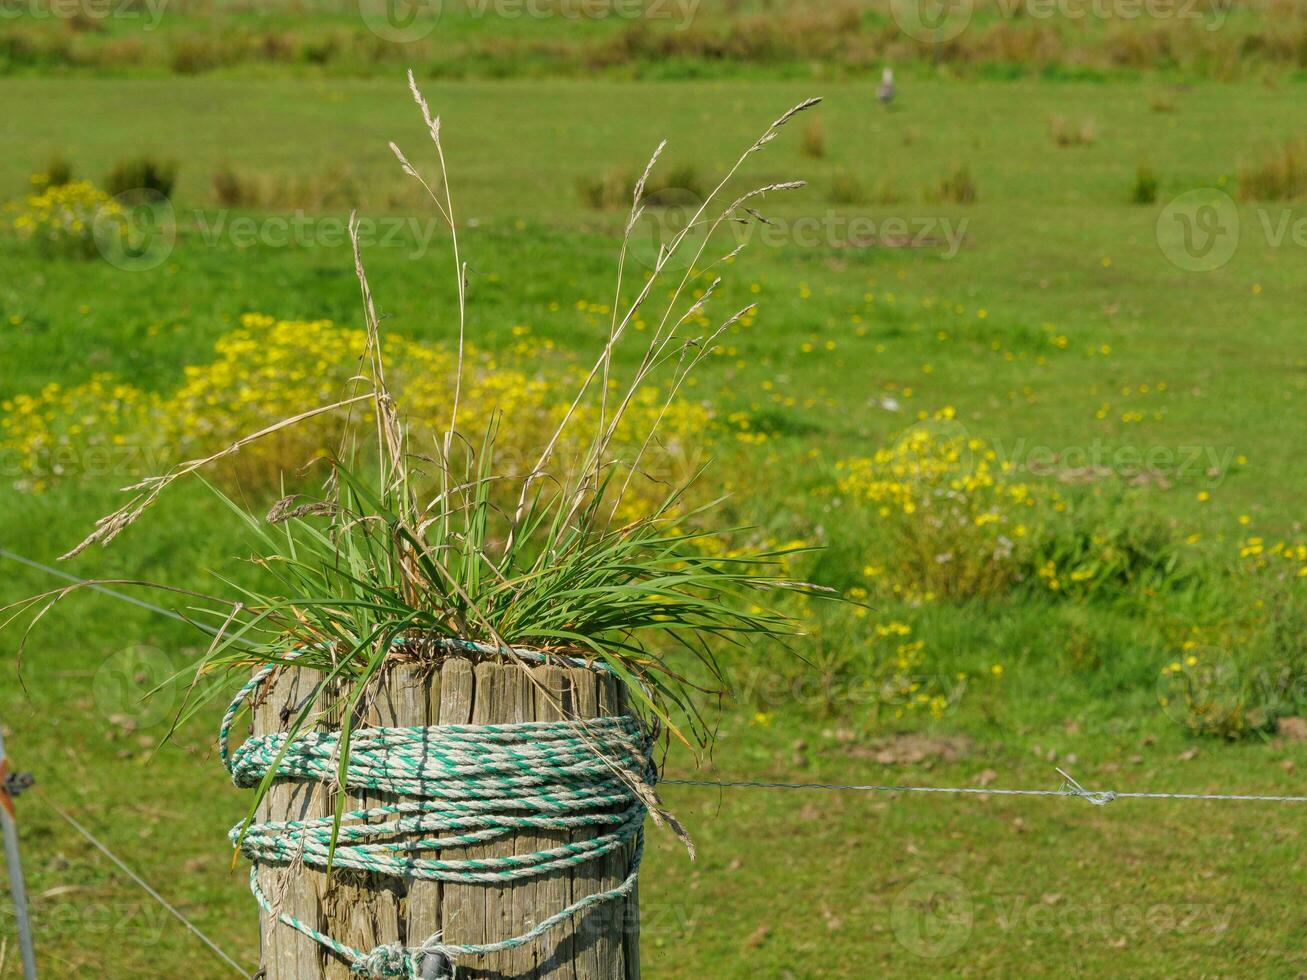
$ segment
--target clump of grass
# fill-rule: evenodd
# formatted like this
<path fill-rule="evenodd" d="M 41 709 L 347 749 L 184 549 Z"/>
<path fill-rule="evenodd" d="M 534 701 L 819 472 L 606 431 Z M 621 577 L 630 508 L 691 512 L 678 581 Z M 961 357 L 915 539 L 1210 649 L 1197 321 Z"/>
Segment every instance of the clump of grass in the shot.
<path fill-rule="evenodd" d="M 1191 733 L 1231 741 L 1272 735 L 1283 719 L 1300 718 L 1307 712 L 1307 643 L 1304 639 L 1307 614 L 1299 594 L 1274 589 L 1243 597 L 1243 609 L 1229 609 L 1219 622 L 1191 623 L 1169 644 L 1174 656 L 1160 671 L 1157 681 L 1157 699 L 1168 715 Z M 1246 612 L 1256 607 L 1255 618 Z"/>
<path fill-rule="evenodd" d="M 638 187 L 644 196 L 645 206 L 656 207 L 682 204 L 689 199 L 702 199 L 708 191 L 708 182 L 693 164 L 683 164 L 665 174 L 644 176 L 628 170 L 618 169 L 598 177 L 581 177 L 576 184 L 578 195 L 584 204 L 594 210 L 614 210 L 629 207 Z"/>
<path fill-rule="evenodd" d="M 1259 162 L 1241 165 L 1238 172 L 1238 197 L 1243 200 L 1266 201 L 1294 200 L 1307 192 L 1307 139 L 1298 138 L 1290 140 L 1266 152 Z"/>
<path fill-rule="evenodd" d="M 76 34 L 94 34 L 103 33 L 106 29 L 103 17 L 94 15 L 88 10 L 74 10 L 71 16 L 66 18 L 65 23 L 68 30 Z"/>
<path fill-rule="evenodd" d="M 820 119 L 814 118 L 808 124 L 804 130 L 799 146 L 800 152 L 804 157 L 815 160 L 823 159 L 827 154 L 827 142 L 825 128 Z"/>
<path fill-rule="evenodd" d="M 224 164 L 213 174 L 212 183 L 215 195 L 219 204 L 231 207 L 256 207 L 260 203 L 261 195 L 256 181 L 236 171 L 228 165 Z"/>
<path fill-rule="evenodd" d="M 900 203 L 904 200 L 904 195 L 893 178 L 885 175 L 880 175 L 871 187 L 870 202 L 877 205 L 888 205 Z"/>
<path fill-rule="evenodd" d="M 739 679 L 737 698 L 765 713 L 783 703 L 788 708 L 808 708 L 816 717 L 856 719 L 870 729 L 916 717 L 938 719 L 966 691 L 967 674 L 933 675 L 927 673 L 927 650 L 910 623 L 897 618 L 873 617 L 866 605 L 822 603 L 802 610 L 808 630 L 803 659 L 759 661 L 746 656 L 736 657 L 731 670 Z M 865 590 L 855 589 L 849 596 L 866 598 Z"/>
<path fill-rule="evenodd" d="M 44 188 L 62 187 L 71 183 L 75 175 L 74 165 L 62 153 L 56 153 L 49 158 L 33 180 L 34 184 Z"/>
<path fill-rule="evenodd" d="M 832 178 L 827 191 L 827 199 L 831 204 L 846 205 L 861 205 L 865 204 L 886 205 L 900 203 L 904 198 L 892 176 L 879 175 L 869 188 L 859 176 L 842 170 Z"/>
<path fill-rule="evenodd" d="M 214 37 L 202 35 L 191 35 L 177 39 L 170 52 L 169 63 L 171 69 L 175 74 L 187 76 L 200 74 L 240 59 L 238 54 L 229 47 L 225 47 Z"/>
<path fill-rule="evenodd" d="M 320 174 L 291 176 L 281 175 L 250 175 L 225 164 L 213 174 L 212 183 L 215 195 L 221 205 L 313 210 L 340 207 L 358 199 L 364 189 L 360 181 L 350 168 L 337 164 Z"/>
<path fill-rule="evenodd" d="M 1158 195 L 1159 183 L 1155 173 L 1147 163 L 1140 163 L 1137 168 L 1135 181 L 1132 190 L 1131 198 L 1134 204 L 1146 205 L 1155 203 Z"/>
<path fill-rule="evenodd" d="M 606 341 L 561 409 L 556 425 L 524 466 L 498 455 L 498 423 L 467 433 L 462 426 L 467 264 L 462 257 L 440 126 L 410 75 L 410 84 L 435 149 L 435 174 L 429 178 L 391 143 L 403 171 L 423 187 L 449 228 L 459 354 L 453 375 L 448 423 L 436 432 L 411 431 L 391 391 L 378 318 L 353 221 L 354 264 L 362 295 L 366 341 L 359 368 L 341 397 L 261 428 L 212 455 L 183 462 L 128 489 L 129 502 L 105 518 L 69 556 L 115 541 L 179 481 L 312 419 L 343 411 L 360 415 L 323 463 L 329 475 L 322 494 L 280 499 L 264 517 L 223 496 L 238 526 L 255 545 L 255 582 L 235 597 L 189 595 L 195 616 L 215 627 L 216 635 L 196 666 L 199 673 L 224 672 L 242 682 L 253 665 L 290 663 L 322 672 L 316 695 L 288 725 L 293 736 L 328 698 L 342 698 L 341 765 L 348 763 L 350 732 L 366 686 L 399 655 L 435 663 L 458 641 L 478 642 L 521 664 L 520 648 L 603 661 L 625 681 L 636 706 L 652 724 L 687 741 L 708 736 L 691 701 L 685 665 L 697 660 L 707 677 L 721 679 L 713 644 L 749 643 L 790 634 L 796 627 L 768 598 L 813 591 L 786 574 L 787 551 L 712 547 L 729 529 L 716 524 L 712 507 L 682 508 L 687 486 L 668 486 L 658 503 L 632 514 L 622 505 L 658 446 L 659 412 L 628 456 L 613 453 L 615 435 L 639 394 L 657 383 L 664 412 L 670 411 L 691 374 L 752 305 L 701 329 L 722 280 L 713 271 L 744 250 L 728 234 L 731 223 L 754 221 L 762 197 L 802 186 L 801 182 L 770 183 L 721 203 L 723 191 L 753 154 L 766 148 L 793 117 L 817 104 L 811 99 L 779 117 L 737 160 L 699 206 L 692 221 L 661 249 L 648 274 L 626 281 L 627 252 L 662 145 L 637 180 L 619 257 L 616 296 Z M 29 612 L 28 631 L 75 586 L 12 606 L 9 621 Z M 198 686 L 181 719 L 190 717 L 218 688 Z M 575 445 L 573 458 L 559 458 L 561 447 Z M 642 346 L 619 354 L 637 336 Z M 650 327 L 637 333 L 637 317 Z"/>
<path fill-rule="evenodd" d="M 269 32 L 258 39 L 258 47 L 260 56 L 266 60 L 279 63 L 293 63 L 300 56 L 302 47 L 301 41 L 293 32 Z"/>
<path fill-rule="evenodd" d="M 960 204 L 972 204 L 978 199 L 978 189 L 966 164 L 957 164 L 947 176 L 941 181 L 938 191 L 939 199 L 945 202 Z"/>
<path fill-rule="evenodd" d="M 1091 117 L 1085 117 L 1077 123 L 1061 115 L 1055 115 L 1050 118 L 1050 135 L 1056 145 L 1066 147 L 1088 146 L 1095 143 L 1097 138 L 1097 124 Z"/>
<path fill-rule="evenodd" d="M 141 156 L 119 162 L 106 176 L 104 187 L 113 198 L 121 195 L 145 197 L 156 196 L 166 199 L 171 198 L 176 182 L 178 167 L 177 162 L 148 156 Z"/>
<path fill-rule="evenodd" d="M 827 195 L 830 202 L 835 204 L 850 205 L 865 204 L 868 199 L 867 191 L 863 183 L 857 175 L 841 171 L 832 178 Z"/>
<path fill-rule="evenodd" d="M 1150 110 L 1156 113 L 1169 113 L 1176 111 L 1177 105 L 1175 94 L 1167 90 L 1153 89 L 1147 93 L 1147 102 Z"/>
<path fill-rule="evenodd" d="M 634 181 L 626 171 L 613 171 L 601 176 L 585 176 L 578 178 L 576 184 L 578 195 L 583 203 L 592 210 L 609 210 L 621 207 L 630 200 L 630 194 L 634 189 Z"/>
<path fill-rule="evenodd" d="M 363 192 L 362 184 L 350 167 L 336 163 L 320 174 L 272 181 L 264 196 L 265 202 L 277 207 L 315 209 L 343 207 L 358 199 Z"/>

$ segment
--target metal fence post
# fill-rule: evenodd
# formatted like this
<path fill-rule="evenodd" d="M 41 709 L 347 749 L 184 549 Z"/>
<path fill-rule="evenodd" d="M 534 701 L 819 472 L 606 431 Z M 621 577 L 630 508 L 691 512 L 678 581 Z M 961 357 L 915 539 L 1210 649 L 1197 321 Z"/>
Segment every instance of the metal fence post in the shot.
<path fill-rule="evenodd" d="M 19 853 L 19 843 L 15 810 L 7 785 L 9 776 L 2 729 L 0 727 L 0 824 L 2 824 L 8 874 L 23 967 L 24 980 L 36 980 L 37 975 L 30 920 L 28 914 L 27 900 Z"/>

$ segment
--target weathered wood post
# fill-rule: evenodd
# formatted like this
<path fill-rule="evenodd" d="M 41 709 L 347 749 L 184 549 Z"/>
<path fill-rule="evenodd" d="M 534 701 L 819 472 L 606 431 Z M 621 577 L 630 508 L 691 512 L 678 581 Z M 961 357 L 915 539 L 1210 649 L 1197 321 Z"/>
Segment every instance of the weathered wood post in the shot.
<path fill-rule="evenodd" d="M 278 910 L 355 949 L 368 950 L 393 942 L 416 947 L 439 931 L 446 944 L 480 944 L 516 936 L 587 895 L 617 887 L 627 876 L 633 844 L 577 868 L 502 884 L 451 883 L 335 869 L 329 874 L 301 865 L 261 865 L 258 874 L 261 889 Z M 613 675 L 583 668 L 544 666 L 526 668 L 494 659 L 477 662 L 453 656 L 436 665 L 401 664 L 388 668 L 369 691 L 364 726 L 486 725 L 622 715 L 627 705 L 623 692 Z M 459 960 L 459 980 L 636 980 L 639 976 L 638 893 L 599 905 L 548 932 L 537 941 L 503 953 Z M 267 980 L 346 980 L 353 977 L 349 964 L 317 941 L 262 914 L 262 964 Z M 270 682 L 254 710 L 254 735 L 278 733 L 313 691 L 318 677 L 313 671 L 287 668 Z M 259 821 L 300 820 L 332 813 L 330 791 L 320 783 L 279 781 L 275 784 L 256 815 Z M 531 853 L 596 835 L 587 831 L 536 831 L 474 847 L 443 851 L 442 857 L 457 859 Z M 349 806 L 363 808 L 397 801 L 385 796 L 354 794 Z M 435 956 L 422 963 L 423 976 L 442 976 Z M 328 718 L 319 727 L 334 727 Z"/>

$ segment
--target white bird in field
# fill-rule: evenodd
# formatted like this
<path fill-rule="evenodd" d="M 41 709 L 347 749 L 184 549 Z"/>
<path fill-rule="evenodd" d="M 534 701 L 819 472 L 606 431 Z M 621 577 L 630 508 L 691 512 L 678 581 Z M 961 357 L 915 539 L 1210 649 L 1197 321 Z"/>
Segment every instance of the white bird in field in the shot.
<path fill-rule="evenodd" d="M 895 97 L 896 91 L 893 76 L 893 70 L 887 67 L 883 69 L 882 79 L 876 90 L 876 97 L 880 104 L 888 107 Z"/>

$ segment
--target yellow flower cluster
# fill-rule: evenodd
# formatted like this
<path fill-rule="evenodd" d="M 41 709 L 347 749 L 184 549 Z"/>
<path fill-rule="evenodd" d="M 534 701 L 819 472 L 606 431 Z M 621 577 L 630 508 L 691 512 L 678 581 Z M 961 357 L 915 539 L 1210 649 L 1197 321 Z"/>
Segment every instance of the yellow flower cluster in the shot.
<path fill-rule="evenodd" d="M 88 181 L 73 181 L 62 185 L 47 186 L 42 182 L 37 183 L 33 192 L 20 202 L 12 202 L 4 207 L 9 223 L 20 238 L 46 253 L 88 258 L 96 254 L 95 223 L 98 215 L 120 215 L 121 209 L 115 201 Z"/>
<path fill-rule="evenodd" d="M 100 445 L 124 449 L 114 460 L 120 475 L 139 478 L 177 459 L 207 455 L 278 422 L 336 402 L 352 393 L 366 342 L 364 331 L 340 328 L 327 321 L 293 321 L 247 313 L 236 330 L 218 339 L 213 360 L 186 368 L 181 386 L 166 394 L 147 393 L 103 375 L 70 389 L 55 385 L 4 403 L 0 424 L 0 463 L 23 489 L 42 490 L 52 478 L 91 470 L 86 455 Z M 519 338 L 504 359 L 472 348 L 465 353 L 457 430 L 477 451 L 490 425 L 497 425 L 496 452 L 500 472 L 526 474 L 568 410 L 581 372 L 564 357 L 547 358 L 548 343 Z M 612 441 L 609 457 L 619 463 L 635 459 L 656 421 L 659 434 L 640 459 L 640 477 L 630 481 L 633 495 L 621 506 L 640 513 L 649 498 L 662 498 L 693 470 L 694 458 L 713 422 L 710 408 L 697 402 L 666 405 L 659 389 L 638 390 Z M 450 422 L 457 357 L 447 348 L 391 335 L 384 341 L 388 382 L 408 424 L 414 453 L 430 453 Z M 248 485 L 272 486 L 319 455 L 338 449 L 351 410 L 339 409 L 251 444 L 232 461 L 235 476 Z M 560 444 L 560 467 L 576 461 L 599 426 L 600 406 L 584 403 L 574 414 L 568 430 L 582 434 Z M 619 392 L 614 392 L 606 411 L 610 420 Z"/>
<path fill-rule="evenodd" d="M 211 452 L 253 432 L 318 407 L 330 405 L 362 389 L 353 380 L 360 372 L 367 339 L 364 330 L 339 328 L 327 320 L 305 321 L 283 320 L 262 314 L 245 314 L 238 329 L 218 339 L 214 361 L 185 368 L 184 382 L 166 401 L 166 438 L 184 452 Z M 459 408 L 459 428 L 476 447 L 497 412 L 501 419 L 500 451 L 506 453 L 543 444 L 539 438 L 556 411 L 549 402 L 547 377 L 504 366 L 491 356 L 473 349 L 467 351 Z M 443 347 L 388 335 L 383 343 L 388 382 L 410 425 L 414 452 L 427 453 L 434 449 L 437 436 L 449 426 L 458 356 Z M 287 429 L 250 447 L 240 458 L 241 478 L 267 486 L 311 459 L 338 448 L 351 412 L 345 409 Z M 539 345 L 520 345 L 534 355 Z"/>
<path fill-rule="evenodd" d="M 850 459 L 838 462 L 840 491 L 876 505 L 880 517 L 888 517 L 895 512 L 913 516 L 919 508 L 960 507 L 966 511 L 969 521 L 979 527 L 1003 523 L 1008 505 L 1034 506 L 1030 485 L 1008 480 L 1011 464 L 998 462 L 997 455 L 983 440 L 967 435 L 960 425 L 954 425 L 954 410 L 946 407 L 925 423 L 910 428 L 891 446 L 878 450 L 872 457 Z"/>
<path fill-rule="evenodd" d="M 936 719 L 941 718 L 952 702 L 947 692 L 942 688 L 939 678 L 921 674 L 925 659 L 923 639 L 895 644 L 892 667 L 881 680 L 880 703 L 890 709 L 893 717 L 899 719 L 911 714 L 924 713 Z M 892 635 L 907 636 L 911 631 L 904 623 L 892 622 L 876 629 L 877 637 Z M 964 675 L 956 679 L 960 682 L 965 679 Z"/>
<path fill-rule="evenodd" d="M 998 595 L 1023 582 L 1055 597 L 1080 596 L 1166 574 L 1169 533 L 1142 522 L 1114 519 L 1082 497 L 1065 498 L 1054 484 L 1031 480 L 998 455 L 989 442 L 970 434 L 947 407 L 900 435 L 893 443 L 870 456 L 841 460 L 836 467 L 836 489 L 850 504 L 851 527 L 865 546 L 863 575 L 867 588 L 913 605 L 951 599 Z"/>
<path fill-rule="evenodd" d="M 1076 585 L 1093 580 L 1098 572 L 1091 566 L 1073 568 L 1069 570 L 1060 568 L 1057 562 L 1052 559 L 1047 559 L 1037 567 L 1037 576 L 1052 593 L 1060 593 L 1066 591 L 1069 585 Z M 1106 541 L 1098 541 L 1098 545 L 1106 550 L 1108 546 Z"/>
<path fill-rule="evenodd" d="M 35 395 L 20 394 L 0 404 L 0 477 L 24 490 L 42 492 L 51 480 L 77 473 L 105 478 L 153 468 L 154 459 L 143 458 L 154 444 L 161 416 L 161 400 L 107 374 L 98 374 L 79 386 L 67 387 L 52 382 Z"/>
<path fill-rule="evenodd" d="M 1044 509 L 1061 510 L 1066 506 L 1054 490 L 1016 478 L 1011 464 L 1001 460 L 987 442 L 966 432 L 952 408 L 945 408 L 901 435 L 894 443 L 870 456 L 837 462 L 837 487 L 856 505 L 870 505 L 879 524 L 892 532 L 887 561 L 895 573 L 883 580 L 884 567 L 877 563 L 874 583 L 899 596 L 960 596 L 998 593 L 1022 575 L 1016 557 L 1022 551 L 1034 517 Z"/>
<path fill-rule="evenodd" d="M 1239 544 L 1239 555 L 1246 565 L 1258 571 L 1271 570 L 1276 573 L 1297 578 L 1307 578 L 1307 542 L 1295 542 L 1278 541 L 1273 544 L 1268 544 L 1263 537 L 1254 536 L 1243 539 Z"/>

